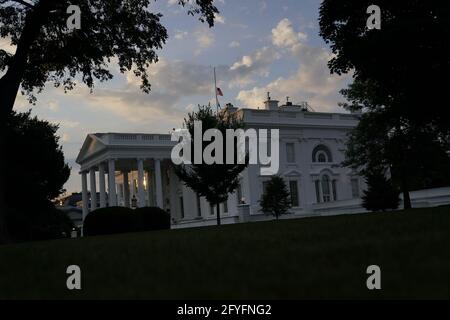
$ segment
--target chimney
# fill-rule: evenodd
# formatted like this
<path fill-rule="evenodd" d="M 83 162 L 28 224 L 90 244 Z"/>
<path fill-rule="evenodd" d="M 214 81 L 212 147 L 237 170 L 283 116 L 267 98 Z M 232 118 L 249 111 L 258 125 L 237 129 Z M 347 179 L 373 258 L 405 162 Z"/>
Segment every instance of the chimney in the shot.
<path fill-rule="evenodd" d="M 267 94 L 267 101 L 264 102 L 266 111 L 267 110 L 276 110 L 278 109 L 278 105 L 279 101 L 275 100 L 271 100 L 270 93 L 269 91 Z"/>

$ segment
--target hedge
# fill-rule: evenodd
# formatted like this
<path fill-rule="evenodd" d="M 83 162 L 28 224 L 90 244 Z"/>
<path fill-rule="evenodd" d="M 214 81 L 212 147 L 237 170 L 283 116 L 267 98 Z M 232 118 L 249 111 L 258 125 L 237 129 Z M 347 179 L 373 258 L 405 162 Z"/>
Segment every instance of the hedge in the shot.
<path fill-rule="evenodd" d="M 170 215 L 162 209 L 155 207 L 147 207 L 134 210 L 123 207 L 109 207 L 107 208 L 98 209 L 88 214 L 84 222 L 84 235 L 88 236 L 114 234 L 133 232 L 148 231 L 157 230 L 170 229 Z"/>

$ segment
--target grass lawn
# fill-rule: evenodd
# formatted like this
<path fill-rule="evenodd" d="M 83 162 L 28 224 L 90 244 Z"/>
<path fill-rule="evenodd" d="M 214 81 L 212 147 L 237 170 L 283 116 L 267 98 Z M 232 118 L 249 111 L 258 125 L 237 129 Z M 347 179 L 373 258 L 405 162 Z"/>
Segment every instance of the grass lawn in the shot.
<path fill-rule="evenodd" d="M 366 298 L 450 298 L 450 208 L 419 209 L 393 213 L 336 216 L 232 225 L 215 227 L 118 235 L 0 246 L 0 298 L 139 298 L 162 299 L 198 299 L 221 298 L 229 299 Z M 82 272 L 82 291 L 70 291 L 66 289 L 66 267 L 73 264 L 80 265 Z M 370 292 L 366 286 L 366 267 L 373 264 L 380 265 L 382 290 Z"/>

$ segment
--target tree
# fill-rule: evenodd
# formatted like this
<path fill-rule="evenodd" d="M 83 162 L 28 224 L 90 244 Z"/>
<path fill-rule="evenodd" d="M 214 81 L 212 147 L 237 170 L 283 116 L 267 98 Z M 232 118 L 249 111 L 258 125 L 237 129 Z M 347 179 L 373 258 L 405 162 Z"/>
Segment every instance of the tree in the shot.
<path fill-rule="evenodd" d="M 10 226 L 9 230 L 12 237 L 16 240 L 22 240 L 35 239 L 39 233 L 54 234 L 45 228 L 57 227 L 60 222 L 65 224 L 63 215 L 56 211 L 51 201 L 64 192 L 63 186 L 70 176 L 70 168 L 65 162 L 63 151 L 59 143 L 59 138 L 56 134 L 58 126 L 31 116 L 30 112 L 22 113 L 13 112 L 6 125 L 6 149 L 5 158 L 7 170 L 5 174 L 8 185 L 6 192 L 6 218 Z M 24 233 L 24 229 L 29 231 Z"/>
<path fill-rule="evenodd" d="M 362 198 L 363 202 L 363 207 L 370 211 L 385 211 L 391 209 L 397 209 L 399 205 L 400 198 L 398 189 L 394 186 L 391 180 L 387 179 L 384 173 L 379 171 L 375 171 L 367 174 L 366 177 L 366 181 L 368 188 L 364 192 L 364 194 Z"/>
<path fill-rule="evenodd" d="M 287 213 L 290 208 L 292 207 L 290 198 L 290 194 L 283 178 L 278 176 L 273 176 L 268 182 L 263 194 L 259 202 L 261 207 L 261 211 L 265 213 L 269 213 L 276 217 L 278 221 L 279 216 Z"/>
<path fill-rule="evenodd" d="M 35 92 L 42 91 L 46 83 L 51 82 L 57 87 L 62 86 L 66 92 L 74 88 L 76 76 L 92 90 L 96 80 L 105 81 L 112 78 L 109 68 L 112 58 L 116 59 L 121 72 L 131 71 L 142 80 L 141 88 L 145 93 L 150 91 L 150 82 L 146 67 L 159 60 L 156 50 L 161 49 L 168 37 L 167 31 L 161 23 L 161 14 L 151 12 L 150 7 L 152 0 L 0 0 L 0 37 L 10 39 L 12 45 L 17 46 L 14 55 L 0 49 L 0 86 L 0 150 L 5 150 L 4 128 L 6 124 L 5 119 L 10 116 L 20 86 L 31 102 L 36 102 Z M 211 0 L 178 0 L 179 5 L 186 7 L 189 15 L 198 15 L 200 21 L 206 22 L 213 27 L 215 15 L 219 12 Z M 0 243 L 7 239 L 7 229 L 5 225 L 4 175 L 5 167 L 4 159 L 0 156 Z M 71 16 L 66 13 L 69 5 L 78 5 L 81 11 L 81 29 L 68 30 L 67 19 Z"/>
<path fill-rule="evenodd" d="M 369 16 L 366 12 L 372 1 L 338 0 L 323 0 L 320 9 L 320 34 L 331 47 L 334 55 L 329 64 L 331 73 L 341 74 L 353 72 L 354 82 L 342 92 L 350 103 L 345 105 L 349 110 L 365 112 L 356 130 L 351 133 L 346 163 L 363 170 L 390 169 L 393 177 L 402 188 L 405 209 L 411 207 L 409 192 L 417 182 L 417 176 L 427 176 L 431 168 L 448 164 L 448 159 L 445 155 L 450 141 L 450 122 L 447 117 L 449 102 L 449 86 L 450 58 L 443 53 L 450 35 L 450 3 L 431 1 L 426 2 L 413 0 L 395 1 L 380 0 L 376 3 L 381 9 L 381 29 L 368 30 L 367 21 Z M 444 169 L 444 177 L 448 171 Z"/>
<path fill-rule="evenodd" d="M 220 210 L 220 204 L 228 200 L 228 195 L 236 190 L 240 182 L 239 175 L 247 166 L 248 159 L 245 160 L 245 164 L 239 164 L 237 160 L 238 151 L 237 153 L 238 146 L 237 140 L 233 141 L 234 152 L 234 164 L 228 164 L 215 162 L 212 164 L 206 164 L 203 160 L 201 164 L 196 164 L 194 160 L 195 155 L 192 153 L 191 164 L 181 164 L 175 167 L 175 171 L 177 175 L 183 182 L 200 196 L 204 196 L 211 205 L 215 205 L 217 212 L 217 224 L 221 225 Z M 222 137 L 226 137 L 226 130 L 229 129 L 235 130 L 243 128 L 243 124 L 240 120 L 226 112 L 214 113 L 208 105 L 204 107 L 199 107 L 199 111 L 189 113 L 188 118 L 184 121 L 186 128 L 192 137 L 194 137 L 195 126 L 194 122 L 199 121 L 202 123 L 202 138 L 207 129 L 216 129 L 221 133 Z M 210 143 L 203 141 L 201 148 L 202 155 Z M 216 148 L 211 152 L 213 157 L 220 151 Z M 223 145 L 222 155 L 226 155 L 226 147 L 224 142 Z M 191 150 L 195 150 L 193 138 Z"/>
<path fill-rule="evenodd" d="M 390 109 L 392 117 L 403 117 L 419 126 L 433 125 L 444 135 L 448 136 L 450 129 L 448 118 L 450 75 L 450 57 L 445 52 L 450 34 L 450 1 L 426 1 L 408 0 L 398 1 L 380 0 L 375 3 L 381 8 L 381 29 L 367 29 L 367 20 L 370 16 L 366 12 L 369 6 L 375 4 L 370 0 L 323 0 L 320 9 L 320 34 L 330 46 L 334 55 L 328 64 L 332 73 L 342 74 L 353 71 L 353 76 L 357 85 L 370 83 L 371 95 L 377 97 L 376 108 Z"/>
<path fill-rule="evenodd" d="M 446 152 L 450 147 L 446 139 L 434 125 L 420 126 L 401 116 L 392 116 L 392 110 L 372 107 L 370 111 L 363 113 L 357 126 L 350 134 L 346 150 L 346 159 L 343 164 L 359 171 L 366 177 L 373 171 L 383 171 L 389 169 L 394 183 L 403 192 L 404 208 L 411 208 L 409 193 L 411 190 L 442 186 L 450 184 L 450 158 Z M 356 81 L 347 89 L 342 91 L 351 104 L 342 104 L 346 108 L 352 110 L 360 108 L 362 104 L 369 107 L 376 106 L 378 96 L 374 94 L 370 83 L 361 83 Z"/>
<path fill-rule="evenodd" d="M 167 31 L 160 21 L 162 14 L 150 12 L 151 0 L 32 0 L 28 1 L 12 0 L 0 0 L 0 37 L 10 37 L 12 45 L 17 46 L 15 54 L 10 54 L 0 49 L 0 71 L 7 70 L 0 82 L 0 108 L 6 114 L 12 110 L 20 85 L 23 93 L 28 95 L 31 102 L 35 100 L 33 92 L 42 90 L 47 82 L 53 82 L 56 87 L 63 86 L 64 90 L 71 90 L 75 85 L 74 79 L 78 75 L 89 88 L 94 89 L 94 80 L 105 81 L 111 79 L 112 75 L 108 69 L 112 58 L 116 58 L 121 72 L 131 71 L 142 80 L 141 90 L 148 92 L 150 88 L 147 66 L 159 60 L 156 50 L 161 49 L 168 37 Z M 211 0 L 179 0 L 178 3 L 183 6 L 189 5 L 188 14 L 199 15 L 199 19 L 213 27 L 215 14 L 219 13 Z M 76 5 L 80 8 L 81 29 L 68 30 L 67 20 L 71 16 L 65 12 L 70 5 Z"/>

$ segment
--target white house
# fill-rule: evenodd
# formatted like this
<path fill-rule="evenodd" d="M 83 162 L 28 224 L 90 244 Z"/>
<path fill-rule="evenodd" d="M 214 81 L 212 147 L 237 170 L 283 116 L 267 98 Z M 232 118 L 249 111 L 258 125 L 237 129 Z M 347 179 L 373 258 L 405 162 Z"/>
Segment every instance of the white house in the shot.
<path fill-rule="evenodd" d="M 365 187 L 364 180 L 353 171 L 340 165 L 344 158 L 346 135 L 358 122 L 358 114 L 312 112 L 304 106 L 294 105 L 288 102 L 284 105 L 278 107 L 278 101 L 268 99 L 262 109 L 238 109 L 228 105 L 225 111 L 235 114 L 243 120 L 247 127 L 258 129 L 280 129 L 280 165 L 278 174 L 284 178 L 290 191 L 293 207 L 290 214 L 284 218 L 349 213 L 364 212 L 360 197 Z M 192 190 L 183 185 L 175 174 L 171 160 L 171 151 L 175 143 L 168 134 L 97 133 L 88 135 L 80 151 L 77 161 L 81 168 L 83 203 L 83 217 L 96 207 L 117 206 L 158 206 L 171 213 L 173 228 L 211 225 L 216 223 L 216 213 L 206 200 L 197 196 Z M 260 175 L 259 165 L 250 165 L 241 175 L 241 184 L 234 194 L 230 194 L 228 201 L 220 206 L 223 224 L 271 219 L 260 211 L 259 201 L 263 192 L 264 186 L 270 177 Z M 413 206 L 430 206 L 450 204 L 450 188 L 441 188 L 420 192 L 412 193 Z"/>

